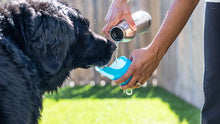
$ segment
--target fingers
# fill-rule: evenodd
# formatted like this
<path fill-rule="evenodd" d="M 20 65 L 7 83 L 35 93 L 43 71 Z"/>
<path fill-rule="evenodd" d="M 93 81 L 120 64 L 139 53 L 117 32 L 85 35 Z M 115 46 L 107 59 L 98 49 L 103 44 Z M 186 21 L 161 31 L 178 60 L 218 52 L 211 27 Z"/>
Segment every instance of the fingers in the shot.
<path fill-rule="evenodd" d="M 110 34 L 109 34 L 111 29 L 115 24 L 115 22 L 110 21 L 110 22 L 106 24 L 102 30 L 102 31 L 107 38 L 110 38 Z"/>
<path fill-rule="evenodd" d="M 131 80 L 125 85 L 120 86 L 121 88 L 121 89 L 125 90 L 126 89 L 133 88 L 133 87 L 138 79 L 138 77 L 136 76 L 132 76 Z"/>
<path fill-rule="evenodd" d="M 131 14 L 128 16 L 127 16 L 126 20 L 130 28 L 134 31 L 138 30 L 137 29 L 137 28 L 133 19 L 131 15 Z"/>
<path fill-rule="evenodd" d="M 115 20 L 111 19 L 107 21 L 107 23 L 102 30 L 102 31 L 107 38 L 110 38 L 110 34 L 109 34 L 112 27 L 118 24 L 120 20 Z"/>
<path fill-rule="evenodd" d="M 150 74 L 146 74 L 146 72 L 140 73 L 136 72 L 138 71 L 132 68 L 135 68 L 131 65 L 128 71 L 128 73 L 127 73 L 119 79 L 117 81 L 116 79 L 116 84 L 120 84 L 126 81 L 132 76 L 131 80 L 125 85 L 121 85 L 121 87 L 120 85 L 121 89 L 125 90 L 126 89 L 132 89 L 141 87 L 151 76 Z"/>
<path fill-rule="evenodd" d="M 109 34 L 112 27 L 116 26 L 121 20 L 126 19 L 127 22 L 130 28 L 134 31 L 138 30 L 137 29 L 137 28 L 134 21 L 131 16 L 131 13 L 128 14 L 124 17 L 120 15 L 114 16 L 114 17 L 109 15 L 108 13 L 107 16 L 105 18 L 105 22 L 107 23 L 102 30 L 102 31 L 106 37 L 110 38 L 110 34 Z"/>
<path fill-rule="evenodd" d="M 108 37 L 109 37 L 109 33 L 112 27 L 118 24 L 121 20 L 126 19 L 127 21 L 127 22 L 132 30 L 136 31 L 137 29 L 135 25 L 135 23 L 132 18 L 131 15 L 130 7 L 129 6 L 126 0 L 121 1 L 113 0 L 111 5 L 109 9 L 105 18 L 105 22 L 107 23 L 104 27 L 102 31 L 103 31 L 104 34 Z"/>
<path fill-rule="evenodd" d="M 134 69 L 132 69 L 132 63 L 128 70 L 122 77 L 117 80 L 115 80 L 115 83 L 119 85 L 120 84 L 126 81 L 133 75 L 134 71 Z"/>
<path fill-rule="evenodd" d="M 137 83 L 134 84 L 133 88 L 140 88 L 141 86 L 145 84 L 145 82 L 149 79 L 147 78 L 146 80 L 146 77 L 140 77 L 137 82 Z M 138 85 L 138 83 L 139 83 L 139 84 Z M 140 86 L 140 84 L 141 84 L 141 85 Z"/>
<path fill-rule="evenodd" d="M 105 36 L 109 38 L 110 36 L 110 34 L 109 34 L 112 27 L 118 24 L 119 22 L 119 20 L 116 20 L 112 21 L 108 19 L 110 17 L 106 17 L 105 21 L 107 22 L 107 23 L 102 30 L 102 32 L 103 32 Z M 127 16 L 126 21 L 127 19 L 127 22 L 132 30 L 135 31 L 137 30 L 137 28 L 134 21 L 131 16 Z"/>

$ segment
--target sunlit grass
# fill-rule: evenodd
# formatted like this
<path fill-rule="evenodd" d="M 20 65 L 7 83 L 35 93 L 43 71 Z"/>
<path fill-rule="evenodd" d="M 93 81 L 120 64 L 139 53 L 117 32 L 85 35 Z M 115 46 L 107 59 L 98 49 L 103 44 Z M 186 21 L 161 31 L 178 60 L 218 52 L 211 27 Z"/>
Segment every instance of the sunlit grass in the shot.
<path fill-rule="evenodd" d="M 50 95 L 46 95 L 47 98 L 44 101 L 44 109 L 42 115 L 42 120 L 40 124 L 199 124 L 199 117 L 200 119 L 199 109 L 192 106 L 186 103 L 182 100 L 169 93 L 161 88 L 157 87 L 140 88 L 134 91 L 134 95 L 130 96 L 127 96 L 117 87 L 108 86 L 104 87 L 99 86 L 93 87 L 88 85 L 83 87 L 68 88 L 64 88 L 58 91 L 58 94 Z"/>

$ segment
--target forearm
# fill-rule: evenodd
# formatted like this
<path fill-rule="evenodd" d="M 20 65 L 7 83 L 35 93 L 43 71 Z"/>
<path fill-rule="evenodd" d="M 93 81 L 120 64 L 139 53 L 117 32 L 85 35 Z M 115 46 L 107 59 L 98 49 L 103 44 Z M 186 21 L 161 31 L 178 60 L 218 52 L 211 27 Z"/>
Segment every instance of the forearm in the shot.
<path fill-rule="evenodd" d="M 157 50 L 158 57 L 162 58 L 167 51 L 168 49 L 175 40 L 185 25 L 187 21 L 188 20 L 197 4 L 198 4 L 199 0 L 174 0 L 174 1 L 168 12 L 168 13 L 165 18 L 162 25 L 157 34 L 153 40 L 150 46 Z"/>

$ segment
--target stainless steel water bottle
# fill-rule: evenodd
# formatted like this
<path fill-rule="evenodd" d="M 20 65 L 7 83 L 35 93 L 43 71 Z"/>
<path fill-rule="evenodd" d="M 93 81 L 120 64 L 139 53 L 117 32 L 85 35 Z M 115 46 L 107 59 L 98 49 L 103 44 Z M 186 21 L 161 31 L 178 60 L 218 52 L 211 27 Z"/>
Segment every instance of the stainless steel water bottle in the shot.
<path fill-rule="evenodd" d="M 117 42 L 128 42 L 134 38 L 136 34 L 146 32 L 149 28 L 151 24 L 151 19 L 152 19 L 149 13 L 148 13 L 144 11 L 138 11 L 133 14 L 132 13 L 132 17 L 134 21 L 137 28 L 136 32 L 135 30 L 134 32 L 129 26 L 126 20 L 122 20 L 119 24 L 113 27 L 110 31 L 110 35 L 111 39 Z"/>

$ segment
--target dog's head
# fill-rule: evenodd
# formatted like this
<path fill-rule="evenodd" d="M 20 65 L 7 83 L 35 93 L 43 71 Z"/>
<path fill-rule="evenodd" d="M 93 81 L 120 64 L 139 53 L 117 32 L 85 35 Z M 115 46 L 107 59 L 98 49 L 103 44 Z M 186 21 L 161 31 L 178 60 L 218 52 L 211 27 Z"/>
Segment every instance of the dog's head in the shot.
<path fill-rule="evenodd" d="M 9 8 L 14 21 L 16 27 L 21 29 L 21 33 L 24 43 L 20 43 L 21 40 L 17 41 L 20 46 L 28 55 L 32 59 L 33 59 L 37 66 L 51 75 L 56 74 L 62 67 L 75 68 L 87 68 L 91 66 L 101 66 L 107 64 L 111 58 L 113 52 L 116 48 L 115 44 L 103 37 L 93 32 L 89 27 L 89 22 L 79 11 L 64 4 L 57 2 L 32 2 L 30 3 L 20 3 Z"/>

